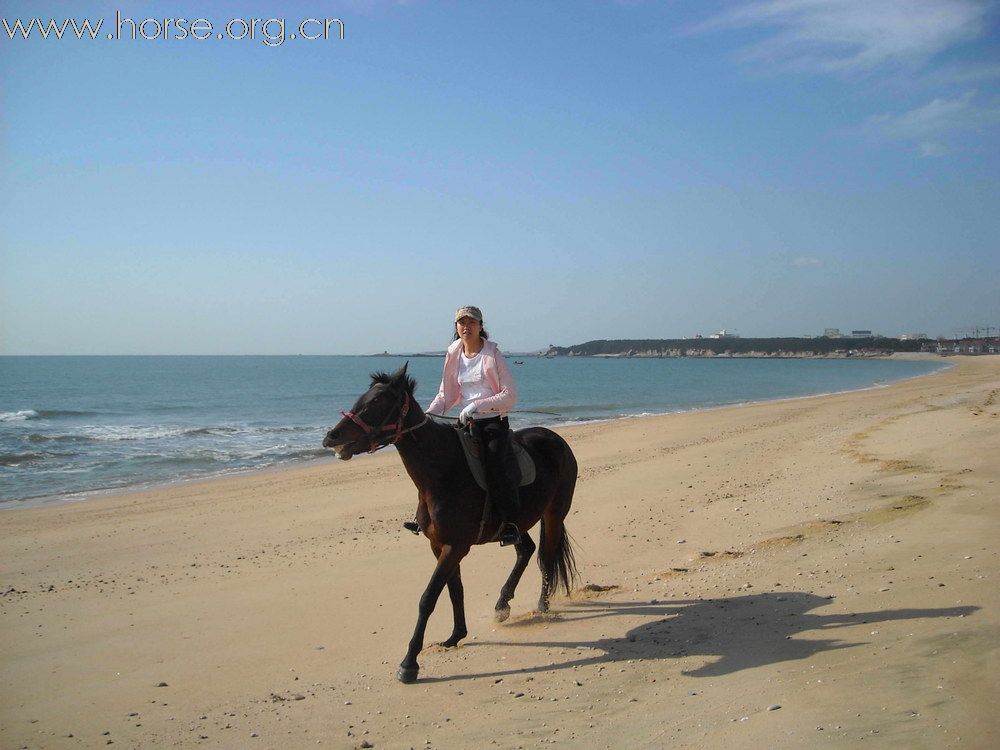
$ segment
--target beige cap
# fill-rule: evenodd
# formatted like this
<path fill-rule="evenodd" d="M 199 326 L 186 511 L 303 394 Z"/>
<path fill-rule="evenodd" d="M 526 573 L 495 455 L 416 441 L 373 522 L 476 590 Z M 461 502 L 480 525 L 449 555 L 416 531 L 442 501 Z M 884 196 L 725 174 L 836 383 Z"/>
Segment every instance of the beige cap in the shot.
<path fill-rule="evenodd" d="M 455 315 L 455 322 L 459 321 L 462 317 L 470 317 L 482 323 L 483 319 L 482 313 L 478 307 L 472 306 L 464 306 L 457 309 Z"/>

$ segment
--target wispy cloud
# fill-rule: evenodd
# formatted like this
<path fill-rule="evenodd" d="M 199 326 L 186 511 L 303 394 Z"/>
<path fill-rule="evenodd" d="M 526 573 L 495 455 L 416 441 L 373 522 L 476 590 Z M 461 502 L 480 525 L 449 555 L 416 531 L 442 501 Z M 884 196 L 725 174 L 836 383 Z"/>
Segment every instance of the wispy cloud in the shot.
<path fill-rule="evenodd" d="M 959 133 L 986 129 L 1000 123 L 1000 102 L 983 102 L 974 90 L 953 98 L 936 98 L 921 106 L 902 113 L 885 113 L 872 116 L 865 125 L 870 131 L 889 139 L 916 143 L 921 155 L 929 157 L 945 155 L 950 150 L 944 142 L 949 137 Z"/>
<path fill-rule="evenodd" d="M 960 84 L 967 85 L 979 82 L 988 82 L 992 80 L 1000 80 L 1000 62 L 971 62 L 945 65 L 934 71 L 928 76 L 929 80 L 936 83 L 949 84 Z"/>
<path fill-rule="evenodd" d="M 986 26 L 986 5 L 971 0 L 782 0 L 760 0 L 733 8 L 707 20 L 690 31 L 699 32 L 752 27 L 766 30 L 764 39 L 740 50 L 741 61 L 777 66 L 784 69 L 826 72 L 847 72 L 866 71 L 888 64 L 919 64 L 952 45 L 979 36 Z"/>
<path fill-rule="evenodd" d="M 794 268 L 812 268 L 822 266 L 822 261 L 818 258 L 810 256 L 797 256 L 789 259 L 789 265 Z"/>
<path fill-rule="evenodd" d="M 988 30 L 990 13 L 996 8 L 996 0 L 748 0 L 688 29 L 689 33 L 717 33 L 729 30 L 748 30 L 757 39 L 739 48 L 735 58 L 741 63 L 771 72 L 797 72 L 849 79 L 863 76 L 869 81 L 888 80 L 897 91 L 901 80 L 907 81 L 912 95 L 925 102 L 904 112 L 874 114 L 857 129 L 890 140 L 911 143 L 922 157 L 942 156 L 958 149 L 957 136 L 994 127 L 1000 122 L 1000 96 L 990 99 L 967 89 L 974 85 L 995 91 L 1000 77 L 1000 64 L 994 59 L 975 59 L 975 48 L 962 46 L 980 39 Z"/>
<path fill-rule="evenodd" d="M 945 155 L 949 153 L 949 149 L 944 144 L 933 141 L 925 141 L 920 143 L 918 147 L 920 155 L 927 158 L 931 158 Z"/>

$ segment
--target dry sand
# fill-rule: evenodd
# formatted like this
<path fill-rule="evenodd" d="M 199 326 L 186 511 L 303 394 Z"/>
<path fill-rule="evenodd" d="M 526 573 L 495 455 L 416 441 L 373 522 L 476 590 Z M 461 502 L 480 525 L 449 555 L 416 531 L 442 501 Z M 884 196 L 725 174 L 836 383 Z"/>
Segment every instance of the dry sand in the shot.
<path fill-rule="evenodd" d="M 579 459 L 581 474 L 568 527 L 575 540 L 582 581 L 573 598 L 557 597 L 550 616 L 531 613 L 541 583 L 534 564 L 524 577 L 507 624 L 493 624 L 492 605 L 514 557 L 513 550 L 479 546 L 463 564 L 470 637 L 460 649 L 426 648 L 419 683 L 402 686 L 395 678 L 433 562 L 426 543 L 399 529 L 414 507 L 415 492 L 394 453 L 212 481 L 0 515 L 0 691 L 0 745 L 4 748 L 152 747 L 535 747 L 545 744 L 591 747 L 983 748 L 998 747 L 1000 464 L 1000 357 L 955 360 L 955 369 L 877 390 L 562 429 Z M 450 606 L 445 595 L 430 622 L 429 643 L 450 633 Z"/>

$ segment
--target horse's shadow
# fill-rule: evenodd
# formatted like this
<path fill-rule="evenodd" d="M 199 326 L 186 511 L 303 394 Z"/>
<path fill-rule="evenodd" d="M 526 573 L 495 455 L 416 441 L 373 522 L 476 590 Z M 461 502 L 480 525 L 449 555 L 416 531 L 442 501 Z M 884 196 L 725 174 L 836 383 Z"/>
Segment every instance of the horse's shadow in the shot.
<path fill-rule="evenodd" d="M 821 652 L 866 645 L 866 641 L 849 642 L 835 638 L 795 637 L 810 632 L 898 620 L 964 616 L 976 612 L 980 607 L 970 606 L 930 609 L 901 609 L 845 614 L 818 614 L 811 611 L 829 603 L 829 599 L 805 592 L 785 592 L 760 594 L 705 600 L 682 600 L 659 603 L 635 602 L 564 601 L 561 616 L 555 621 L 568 623 L 595 618 L 644 617 L 650 621 L 628 631 L 621 637 L 602 638 L 595 641 L 533 641 L 529 642 L 477 641 L 468 643 L 461 648 L 478 648 L 495 646 L 579 650 L 581 658 L 555 661 L 527 668 L 504 670 L 421 680 L 426 683 L 544 672 L 590 665 L 642 659 L 653 660 L 692 656 L 704 656 L 713 660 L 681 674 L 693 677 L 714 677 L 773 663 L 804 659 Z M 534 624 L 534 619 L 522 620 L 509 624 L 516 627 Z"/>

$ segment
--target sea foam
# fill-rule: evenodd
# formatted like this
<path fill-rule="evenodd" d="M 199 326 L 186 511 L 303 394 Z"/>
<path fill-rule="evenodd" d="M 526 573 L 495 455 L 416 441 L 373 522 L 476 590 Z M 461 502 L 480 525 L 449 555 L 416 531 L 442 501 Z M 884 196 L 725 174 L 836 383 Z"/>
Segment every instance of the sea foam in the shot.
<path fill-rule="evenodd" d="M 31 419 L 36 419 L 40 416 L 37 411 L 28 409 L 14 412 L 0 412 L 0 422 L 10 422 L 25 421 Z"/>

